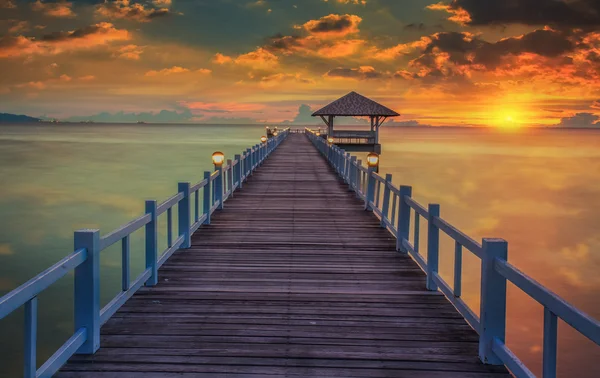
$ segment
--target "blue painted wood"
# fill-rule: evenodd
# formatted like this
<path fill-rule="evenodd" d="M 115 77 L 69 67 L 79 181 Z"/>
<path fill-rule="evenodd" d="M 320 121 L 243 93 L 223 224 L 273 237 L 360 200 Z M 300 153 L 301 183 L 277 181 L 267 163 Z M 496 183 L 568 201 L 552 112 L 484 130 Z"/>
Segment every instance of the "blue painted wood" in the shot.
<path fill-rule="evenodd" d="M 542 305 L 547 308 L 572 327 L 598 345 L 600 345 L 600 322 L 583 312 L 573 306 L 504 260 L 498 259 L 495 262 L 495 268 L 497 272 Z"/>
<path fill-rule="evenodd" d="M 122 246 L 121 250 L 122 258 L 122 290 L 124 291 L 129 289 L 130 281 L 130 236 L 128 235 L 122 239 Z"/>
<path fill-rule="evenodd" d="M 65 364 L 70 357 L 83 347 L 86 341 L 87 331 L 85 328 L 80 328 L 40 367 L 37 372 L 37 378 L 51 378 L 59 370 L 61 366 Z"/>
<path fill-rule="evenodd" d="M 184 236 L 184 242 L 181 247 L 185 249 L 190 248 L 191 244 L 190 223 L 190 203 L 189 199 L 190 191 L 190 182 L 179 182 L 178 185 L 178 191 L 184 195 L 183 199 L 178 203 L 178 236 Z"/>
<path fill-rule="evenodd" d="M 543 358 L 543 378 L 556 378 L 557 356 L 557 328 L 558 324 L 556 315 L 552 313 L 549 309 L 545 307 L 544 310 Z"/>
<path fill-rule="evenodd" d="M 158 267 L 160 268 L 174 252 L 180 248 L 184 241 L 184 237 L 183 236 L 179 236 L 174 242 L 172 246 L 167 248 L 159 258 L 158 261 Z"/>
<path fill-rule="evenodd" d="M 100 239 L 100 250 L 103 250 L 117 242 L 121 240 L 126 236 L 136 231 L 145 225 L 150 221 L 150 217 L 146 214 L 145 214 L 109 233 Z"/>
<path fill-rule="evenodd" d="M 194 194 L 194 220 L 195 222 L 198 221 L 199 217 L 199 191 L 195 191 Z"/>
<path fill-rule="evenodd" d="M 223 206 L 223 171 L 221 167 L 215 167 L 215 171 L 220 173 L 218 173 L 218 175 L 215 180 L 215 202 L 219 204 L 217 208 L 222 210 Z"/>
<path fill-rule="evenodd" d="M 87 258 L 83 263 L 75 268 L 74 283 L 74 317 L 75 331 L 83 327 L 86 331 L 86 339 L 82 346 L 77 351 L 78 354 L 93 354 L 100 348 L 100 254 L 100 232 L 96 229 L 83 229 L 74 232 L 74 249 L 78 250 L 83 248 L 87 250 Z"/>
<path fill-rule="evenodd" d="M 420 245 L 420 215 L 419 213 L 415 211 L 414 214 L 414 223 L 413 242 L 415 251 L 418 253 L 420 249 L 419 247 Z"/>
<path fill-rule="evenodd" d="M 450 237 L 459 243 L 477 256 L 477 257 L 482 258 L 482 248 L 480 244 L 457 229 L 444 220 L 436 216 L 433 221 L 436 226 Z"/>
<path fill-rule="evenodd" d="M 362 173 L 360 169 L 359 168 L 362 164 L 362 160 L 358 159 L 356 164 L 355 181 L 356 179 L 355 186 L 355 191 L 358 198 L 362 198 Z"/>
<path fill-rule="evenodd" d="M 479 346 L 479 357 L 483 363 L 495 365 L 503 365 L 502 361 L 492 350 L 492 343 L 495 338 L 504 343 L 505 341 L 506 309 L 506 279 L 501 274 L 497 272 L 494 266 L 494 262 L 498 259 L 506 261 L 508 250 L 507 241 L 500 239 L 483 239 L 483 257 L 481 265 L 481 281 L 480 322 L 481 324 Z"/>
<path fill-rule="evenodd" d="M 238 187 L 240 189 L 242 188 L 242 184 L 241 186 L 242 180 L 241 174 L 242 170 L 241 168 L 242 166 L 241 155 L 237 154 L 234 157 L 235 161 L 237 161 L 237 163 L 234 167 L 233 174 L 235 183 Z"/>
<path fill-rule="evenodd" d="M 396 226 L 397 218 L 396 219 L 397 205 L 397 200 L 398 196 L 390 190 L 392 198 L 391 210 L 391 214 L 389 218 L 390 225 L 393 227 Z M 394 235 L 397 237 L 397 234 Z"/>
<path fill-rule="evenodd" d="M 151 222 L 145 226 L 145 267 L 150 270 L 151 274 L 148 280 L 145 284 L 147 286 L 155 286 L 158 282 L 158 268 L 157 264 L 158 256 L 158 233 L 157 208 L 157 204 L 155 200 L 147 200 L 145 203 L 145 212 L 151 216 Z"/>
<path fill-rule="evenodd" d="M 536 378 L 536 376 L 514 355 L 501 340 L 495 338 L 492 342 L 492 350 L 495 355 L 497 355 L 504 364 L 510 370 L 512 374 L 519 378 Z"/>
<path fill-rule="evenodd" d="M 118 310 L 129 298 L 143 286 L 147 283 L 150 278 L 152 273 L 150 268 L 148 268 L 137 277 L 133 282 L 128 290 L 122 291 L 117 295 L 106 305 L 101 309 L 99 317 L 100 319 L 100 325 L 104 325 Z"/>
<path fill-rule="evenodd" d="M 233 189 L 233 171 L 232 160 L 228 158 L 228 162 L 229 168 L 227 172 L 227 192 L 229 193 L 228 197 L 233 195 L 234 190 Z"/>
<path fill-rule="evenodd" d="M 177 194 L 168 199 L 157 206 L 157 216 L 159 216 L 169 209 L 178 204 L 178 202 L 182 200 L 184 196 L 183 193 L 177 193 Z M 202 181 L 196 185 L 200 187 L 206 180 Z"/>
<path fill-rule="evenodd" d="M 24 378 L 36 378 L 37 363 L 36 359 L 37 345 L 37 322 L 38 300 L 36 296 L 25 303 L 24 339 Z"/>
<path fill-rule="evenodd" d="M 412 196 L 412 187 L 408 186 L 400 186 L 399 193 L 399 206 L 397 228 L 398 230 L 397 243 L 396 247 L 397 251 L 404 253 L 409 253 L 402 245 L 403 240 L 409 241 L 410 217 L 411 209 L 406 200 Z"/>
<path fill-rule="evenodd" d="M 54 283 L 85 262 L 88 254 L 86 248 L 80 248 L 73 253 L 67 256 L 52 266 L 10 292 L 0 298 L 0 320 L 20 307 Z"/>
<path fill-rule="evenodd" d="M 369 168 L 367 176 L 367 191 L 364 206 L 365 210 L 372 210 L 373 208 L 373 204 L 375 193 L 375 185 L 374 170 L 373 168 Z"/>
<path fill-rule="evenodd" d="M 385 228 L 386 226 L 385 220 L 390 218 L 389 217 L 390 196 L 391 194 L 390 187 L 392 180 L 392 174 L 386 174 L 383 198 L 382 209 L 382 214 L 383 214 L 380 225 Z"/>
<path fill-rule="evenodd" d="M 454 268 L 454 284 L 453 295 L 456 297 L 461 297 L 462 293 L 462 245 L 457 241 L 455 241 L 455 245 Z"/>
<path fill-rule="evenodd" d="M 167 211 L 167 243 L 168 247 L 172 246 L 172 208 L 169 208 Z"/>
<path fill-rule="evenodd" d="M 350 166 L 350 189 L 356 191 L 356 165 L 357 159 L 356 155 L 351 157 Z"/>
<path fill-rule="evenodd" d="M 439 228 L 434 224 L 433 219 L 435 217 L 439 217 L 440 213 L 440 205 L 436 204 L 429 204 L 428 209 L 429 216 L 428 221 L 428 231 L 427 238 L 428 236 L 427 251 L 427 282 L 426 286 L 428 290 L 435 291 L 439 288 L 433 278 L 435 273 L 437 275 L 439 264 Z"/>
<path fill-rule="evenodd" d="M 205 224 L 210 224 L 211 222 L 211 216 L 210 209 L 212 205 L 211 202 L 211 183 L 210 185 L 211 172 L 205 170 L 204 175 L 204 179 L 208 180 L 209 184 L 204 187 L 203 192 L 203 211 L 206 216 Z"/>
<path fill-rule="evenodd" d="M 478 316 L 471 310 L 463 300 L 453 295 L 453 291 L 445 281 L 440 277 L 438 273 L 434 273 L 433 278 L 434 282 L 438 285 L 438 287 L 447 298 L 475 331 L 478 333 L 480 332 L 480 320 Z"/>

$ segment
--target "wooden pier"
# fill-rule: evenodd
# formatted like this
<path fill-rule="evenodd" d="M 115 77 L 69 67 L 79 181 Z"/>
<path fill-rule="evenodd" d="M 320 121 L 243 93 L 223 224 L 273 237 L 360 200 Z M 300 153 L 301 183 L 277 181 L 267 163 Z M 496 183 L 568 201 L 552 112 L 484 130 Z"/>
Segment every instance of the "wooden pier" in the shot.
<path fill-rule="evenodd" d="M 92 356 L 74 356 L 56 377 L 137 377 L 224 376 L 378 377 L 507 377 L 506 368 L 482 364 L 478 358 L 478 336 L 440 292 L 426 291 L 425 275 L 411 258 L 397 253 L 395 239 L 339 179 L 304 134 L 292 134 L 251 178 L 241 191 L 228 200 L 223 211 L 215 213 L 209 226 L 193 235 L 191 248 L 177 251 L 160 269 L 158 286 L 141 288 L 101 329 L 101 349 Z"/>
<path fill-rule="evenodd" d="M 506 288 L 508 281 L 544 307 L 543 377 L 556 378 L 558 319 L 600 346 L 600 323 L 557 296 L 508 262 L 508 243 L 500 238 L 476 241 L 440 217 L 440 204 L 421 205 L 412 198 L 412 187 L 393 185 L 391 174 L 383 177 L 354 157 L 307 129 L 303 133 L 286 129 L 226 161 L 221 153 L 214 153 L 215 171 L 207 171 L 198 183 L 179 182 L 177 193 L 163 202 L 145 201 L 145 214 L 102 236 L 99 230 L 79 230 L 74 233 L 75 249 L 68 256 L 0 298 L 0 320 L 22 307 L 24 311 L 24 378 L 76 377 L 127 378 L 190 377 L 502 377 L 536 377 L 505 344 L 506 314 Z M 74 273 L 74 334 L 49 358 L 38 367 L 37 348 L 38 295 L 69 273 Z M 100 253 L 118 242 L 122 248 L 122 291 L 102 308 L 100 304 Z M 462 253 L 471 253 L 481 259 L 480 307 L 472 310 L 462 299 Z M 130 278 L 130 234 L 142 228 L 145 234 L 145 269 L 137 278 Z M 453 283 L 448 285 L 438 273 L 441 232 L 455 241 Z M 166 250 L 158 251 L 158 217 L 167 217 Z M 419 248 L 420 236 L 427 238 L 427 248 Z"/>

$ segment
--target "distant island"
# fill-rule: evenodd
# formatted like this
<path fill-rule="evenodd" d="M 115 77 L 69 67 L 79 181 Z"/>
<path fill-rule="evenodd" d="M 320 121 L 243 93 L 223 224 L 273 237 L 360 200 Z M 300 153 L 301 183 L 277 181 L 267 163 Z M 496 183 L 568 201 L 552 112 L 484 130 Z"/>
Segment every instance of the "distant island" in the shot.
<path fill-rule="evenodd" d="M 24 115 L 20 115 L 5 113 L 0 113 L 0 123 L 23 123 L 38 122 L 43 121 L 39 118 L 37 118 Z"/>

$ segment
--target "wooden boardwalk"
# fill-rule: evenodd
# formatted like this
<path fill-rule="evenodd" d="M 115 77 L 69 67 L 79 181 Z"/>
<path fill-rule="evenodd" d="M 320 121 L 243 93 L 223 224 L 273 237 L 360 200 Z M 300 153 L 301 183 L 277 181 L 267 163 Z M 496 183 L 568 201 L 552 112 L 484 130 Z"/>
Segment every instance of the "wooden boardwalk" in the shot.
<path fill-rule="evenodd" d="M 395 239 L 379 225 L 379 220 L 342 184 L 304 134 L 292 134 L 234 196 L 225 203 L 225 210 L 214 214 L 211 225 L 202 227 L 193 237 L 191 249 L 177 251 L 160 269 L 158 286 L 140 289 L 102 328 L 101 349 L 93 356 L 73 356 L 56 377 L 341 377 L 509 377 L 504 367 L 483 365 L 478 358 L 478 336 L 442 294 L 425 290 L 425 275 L 411 259 L 395 252 Z"/>

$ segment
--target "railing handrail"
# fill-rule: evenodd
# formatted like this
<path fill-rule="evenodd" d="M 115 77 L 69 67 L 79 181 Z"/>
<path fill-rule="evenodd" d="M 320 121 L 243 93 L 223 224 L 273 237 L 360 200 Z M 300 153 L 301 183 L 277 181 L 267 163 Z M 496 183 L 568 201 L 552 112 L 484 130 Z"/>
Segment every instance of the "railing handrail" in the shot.
<path fill-rule="evenodd" d="M 403 186 L 397 187 L 392 184 L 390 174 L 384 179 L 377 173 L 361 165 L 357 160 L 335 145 L 330 145 L 313 130 L 306 128 L 304 132 L 357 196 L 365 201 L 365 209 L 373 212 L 381 218 L 381 225 L 392 233 L 397 240 L 397 250 L 411 256 L 427 275 L 427 289 L 440 290 L 480 336 L 479 357 L 485 363 L 507 366 L 517 377 L 535 377 L 531 372 L 505 344 L 506 304 L 506 282 L 511 282 L 526 294 L 544 306 L 544 331 L 543 364 L 544 377 L 556 377 L 557 331 L 557 318 L 561 319 L 596 344 L 600 346 L 600 322 L 575 307 L 507 262 L 507 243 L 500 239 L 484 239 L 479 243 L 439 216 L 439 205 L 429 204 L 429 210 L 413 199 L 411 187 Z M 482 288 L 479 316 L 473 312 L 461 298 L 462 256 L 463 246 L 482 260 Z M 455 241 L 454 288 L 447 284 L 438 273 L 439 249 L 439 230 Z M 420 216 L 428 220 L 428 247 L 426 260 L 419 252 L 418 242 Z M 410 215 L 411 209 L 415 214 L 414 236 L 415 246 L 409 242 Z M 381 207 L 376 206 L 379 202 L 375 195 L 380 192 L 382 184 L 384 189 L 384 200 Z M 389 200 L 385 200 L 385 190 L 394 195 L 390 214 Z"/>
<path fill-rule="evenodd" d="M 0 320 L 25 305 L 25 378 L 50 377 L 75 353 L 88 354 L 94 353 L 100 346 L 99 329 L 140 287 L 156 285 L 158 268 L 179 248 L 190 248 L 190 235 L 204 224 L 209 224 L 211 215 L 231 196 L 280 144 L 289 134 L 290 128 L 279 130 L 278 135 L 263 143 L 253 146 L 234 160 L 211 172 L 205 172 L 205 177 L 192 187 L 189 183 L 179 183 L 179 192 L 157 205 L 156 201 L 146 201 L 146 213 L 101 237 L 99 230 L 80 230 L 75 232 L 75 251 L 62 259 L 52 266 L 0 298 Z M 75 270 L 75 329 L 73 335 L 38 369 L 36 363 L 37 325 L 37 296 L 58 280 Z M 99 308 L 99 252 L 122 240 L 122 290 L 103 308 Z M 129 239 L 131 234 L 145 226 L 146 269 L 131 282 L 129 276 Z M 157 248 L 157 217 L 167 212 L 167 248 L 159 255 Z M 172 241 L 172 209 L 179 205 L 179 230 L 177 239 Z M 200 189 L 204 190 L 203 205 L 207 205 L 200 216 Z M 189 209 L 193 206 L 193 214 Z"/>

